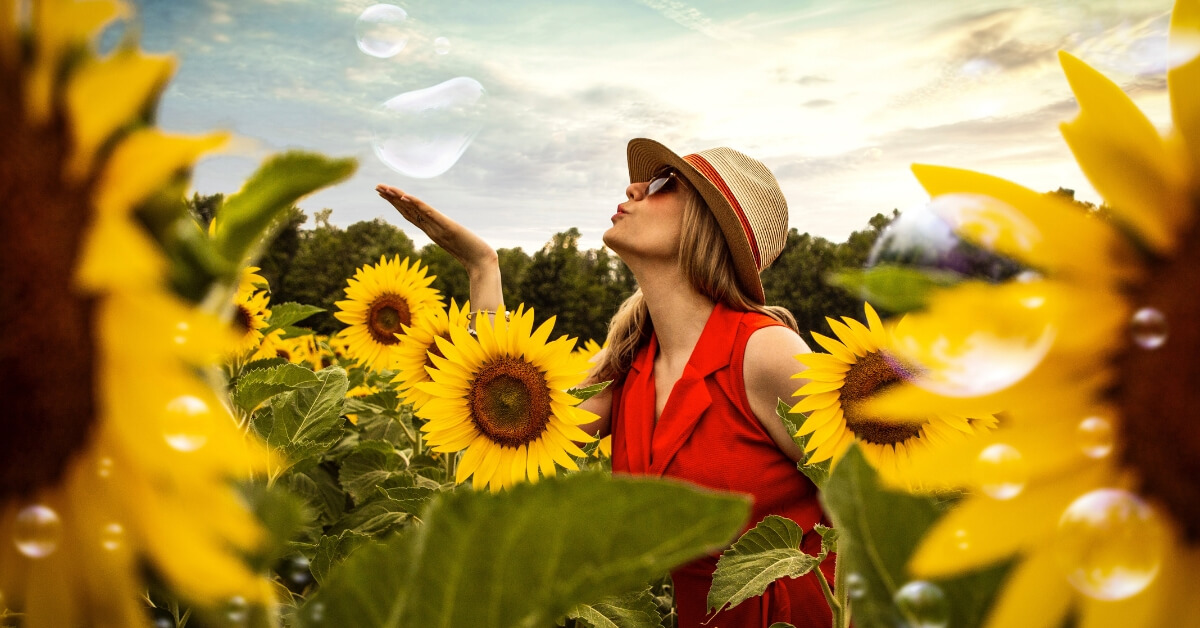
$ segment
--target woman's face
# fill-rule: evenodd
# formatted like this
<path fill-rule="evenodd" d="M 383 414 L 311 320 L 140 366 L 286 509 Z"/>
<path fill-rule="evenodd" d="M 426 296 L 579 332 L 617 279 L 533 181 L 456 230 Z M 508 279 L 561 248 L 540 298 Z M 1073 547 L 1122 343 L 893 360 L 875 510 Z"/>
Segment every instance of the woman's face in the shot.
<path fill-rule="evenodd" d="M 612 227 L 603 234 L 603 242 L 627 263 L 639 259 L 673 260 L 677 257 L 688 190 L 683 189 L 687 184 L 681 175 L 670 169 L 662 169 L 653 176 L 650 181 L 631 183 L 626 189 L 626 200 L 617 206 L 617 213 L 612 216 Z"/>

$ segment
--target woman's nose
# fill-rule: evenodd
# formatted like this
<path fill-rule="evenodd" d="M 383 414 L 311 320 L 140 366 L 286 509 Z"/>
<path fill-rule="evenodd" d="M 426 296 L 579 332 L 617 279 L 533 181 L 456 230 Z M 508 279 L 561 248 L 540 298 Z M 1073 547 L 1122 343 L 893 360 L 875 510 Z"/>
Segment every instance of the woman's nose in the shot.
<path fill-rule="evenodd" d="M 645 184 L 635 183 L 631 183 L 626 189 L 626 195 L 629 200 L 638 200 L 643 197 L 642 189 Z"/>

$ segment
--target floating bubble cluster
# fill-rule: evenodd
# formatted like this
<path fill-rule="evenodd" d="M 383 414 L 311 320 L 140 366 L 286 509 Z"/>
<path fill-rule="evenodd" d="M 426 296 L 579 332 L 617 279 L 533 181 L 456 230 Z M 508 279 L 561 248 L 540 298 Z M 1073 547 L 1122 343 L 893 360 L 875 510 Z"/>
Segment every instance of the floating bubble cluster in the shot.
<path fill-rule="evenodd" d="M 942 589 L 933 583 L 918 580 L 906 583 L 893 595 L 893 601 L 910 628 L 945 628 L 949 623 L 949 604 Z"/>

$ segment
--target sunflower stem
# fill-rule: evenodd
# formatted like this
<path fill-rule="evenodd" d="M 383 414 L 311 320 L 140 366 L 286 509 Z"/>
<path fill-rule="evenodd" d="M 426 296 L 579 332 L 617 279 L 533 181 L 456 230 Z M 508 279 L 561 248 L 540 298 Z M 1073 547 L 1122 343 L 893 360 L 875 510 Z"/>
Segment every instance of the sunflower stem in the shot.
<path fill-rule="evenodd" d="M 834 628 L 840 627 L 839 618 L 841 605 L 833 593 L 824 574 L 818 566 L 812 570 L 816 575 L 820 584 L 822 592 L 824 595 L 828 604 L 833 612 L 834 618 Z"/>

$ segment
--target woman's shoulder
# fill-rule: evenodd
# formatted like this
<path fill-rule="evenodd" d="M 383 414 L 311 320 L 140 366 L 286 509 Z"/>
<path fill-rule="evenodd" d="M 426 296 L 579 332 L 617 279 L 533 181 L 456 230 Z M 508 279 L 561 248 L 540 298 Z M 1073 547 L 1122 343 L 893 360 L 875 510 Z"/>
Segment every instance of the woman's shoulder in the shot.
<path fill-rule="evenodd" d="M 748 379 L 758 376 L 773 379 L 780 377 L 790 377 L 804 368 L 794 357 L 800 354 L 809 353 L 812 351 L 797 332 L 782 324 L 771 324 L 759 327 L 751 332 L 746 343 L 744 366 L 744 370 Z M 778 323 L 769 317 L 761 315 L 773 322 Z"/>

